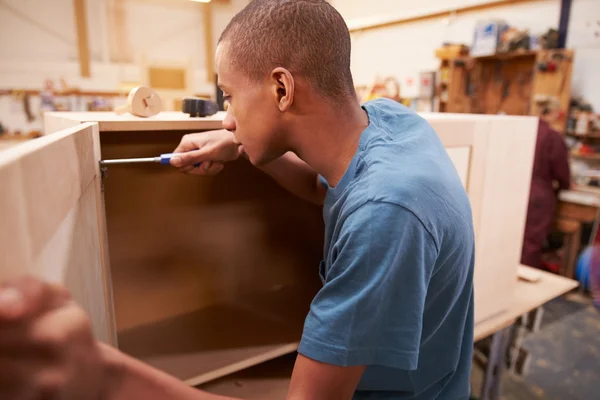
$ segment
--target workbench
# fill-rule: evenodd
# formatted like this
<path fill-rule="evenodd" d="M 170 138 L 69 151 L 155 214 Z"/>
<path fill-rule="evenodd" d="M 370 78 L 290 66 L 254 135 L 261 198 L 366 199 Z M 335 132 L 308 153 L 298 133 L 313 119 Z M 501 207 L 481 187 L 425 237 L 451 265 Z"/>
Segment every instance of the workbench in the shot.
<path fill-rule="evenodd" d="M 492 345 L 484 380 L 478 400 L 500 400 L 500 384 L 505 368 L 505 357 L 508 351 L 510 333 L 516 321 L 524 315 L 542 306 L 548 302 L 572 290 L 579 285 L 576 281 L 525 266 L 519 266 L 519 270 L 539 274 L 538 282 L 517 281 L 517 288 L 515 297 L 507 310 L 489 319 L 476 324 L 474 331 L 474 337 L 476 342 L 492 336 Z M 266 364 L 222 378 L 199 387 L 203 389 L 223 396 L 242 397 L 248 400 L 273 400 L 285 398 L 293 367 L 294 357 L 287 357 L 278 359 Z M 477 393 L 476 387 L 473 392 Z"/>
<path fill-rule="evenodd" d="M 579 190 L 565 190 L 560 192 L 555 224 L 557 229 L 565 235 L 565 255 L 560 270 L 560 274 L 566 277 L 570 278 L 574 277 L 576 263 L 581 244 L 581 233 L 583 224 L 593 224 L 592 239 L 597 231 L 600 212 L 600 194 L 587 191 Z"/>

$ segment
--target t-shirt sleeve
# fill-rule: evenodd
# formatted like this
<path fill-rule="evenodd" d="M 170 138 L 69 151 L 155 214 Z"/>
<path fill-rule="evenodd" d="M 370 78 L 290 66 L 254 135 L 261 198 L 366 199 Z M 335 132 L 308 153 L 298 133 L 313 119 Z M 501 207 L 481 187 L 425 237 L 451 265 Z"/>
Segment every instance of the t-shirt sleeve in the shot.
<path fill-rule="evenodd" d="M 369 202 L 360 207 L 347 217 L 334 244 L 330 265 L 322 274 L 324 285 L 313 300 L 307 318 L 298 352 L 305 356 L 321 362 L 342 366 L 359 365 L 378 365 L 409 370 L 416 370 L 421 337 L 424 307 L 428 284 L 432 274 L 438 251 L 433 238 L 418 218 L 406 208 L 390 203 Z"/>

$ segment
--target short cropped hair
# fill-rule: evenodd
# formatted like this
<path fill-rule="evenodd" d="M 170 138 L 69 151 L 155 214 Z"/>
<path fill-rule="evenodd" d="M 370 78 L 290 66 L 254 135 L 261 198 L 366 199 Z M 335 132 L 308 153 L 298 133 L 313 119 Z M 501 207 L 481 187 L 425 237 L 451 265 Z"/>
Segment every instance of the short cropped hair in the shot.
<path fill-rule="evenodd" d="M 288 69 L 292 74 L 301 76 L 308 80 L 316 91 L 329 98 L 355 96 L 352 76 L 350 71 L 351 41 L 347 25 L 338 11 L 325 0 L 253 0 L 231 20 L 221 35 L 219 42 L 227 42 L 229 46 L 229 58 L 234 67 L 242 71 L 246 76 L 255 81 L 262 81 L 276 66 Z"/>

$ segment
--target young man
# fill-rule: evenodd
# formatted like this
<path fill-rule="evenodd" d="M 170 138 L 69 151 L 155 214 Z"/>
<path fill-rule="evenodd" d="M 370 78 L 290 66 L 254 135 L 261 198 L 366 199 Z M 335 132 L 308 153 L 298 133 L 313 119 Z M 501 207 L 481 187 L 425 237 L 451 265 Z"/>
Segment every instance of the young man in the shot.
<path fill-rule="evenodd" d="M 356 100 L 350 69 L 350 37 L 343 19 L 325 0 L 254 0 L 232 20 L 220 39 L 216 56 L 217 77 L 229 104 L 223 130 L 186 136 L 175 151 L 182 154 L 171 162 L 186 173 L 215 174 L 225 167 L 224 163 L 243 155 L 290 191 L 307 200 L 323 205 L 326 230 L 324 259 L 319 268 L 324 284 L 310 306 L 287 398 L 299 400 L 350 399 L 468 399 L 473 336 L 473 282 L 474 238 L 469 201 L 452 163 L 433 129 L 415 113 L 389 100 L 375 100 L 361 107 Z M 0 294 L 0 348 L 20 348 L 0 360 L 0 399 L 28 399 L 53 393 L 55 399 L 216 399 L 220 398 L 188 387 L 178 381 L 92 340 L 86 318 L 61 290 L 34 281 L 25 279 Z M 33 350 L 42 343 L 60 357 L 44 358 Z"/>

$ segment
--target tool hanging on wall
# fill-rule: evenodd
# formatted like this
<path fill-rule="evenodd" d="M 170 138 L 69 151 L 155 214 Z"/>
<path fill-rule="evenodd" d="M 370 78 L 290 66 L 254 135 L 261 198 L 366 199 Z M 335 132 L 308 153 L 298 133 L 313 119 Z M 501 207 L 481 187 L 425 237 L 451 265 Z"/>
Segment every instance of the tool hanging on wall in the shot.
<path fill-rule="evenodd" d="M 131 90 L 128 96 L 126 105 L 115 109 L 116 114 L 130 113 L 135 116 L 147 118 L 156 115 L 161 112 L 162 102 L 160 98 L 156 92 L 150 88 L 145 86 L 138 86 Z"/>
<path fill-rule="evenodd" d="M 31 110 L 30 97 L 29 93 L 25 93 L 23 97 L 23 109 L 25 114 L 27 118 L 27 122 L 31 123 L 36 119 Z"/>

